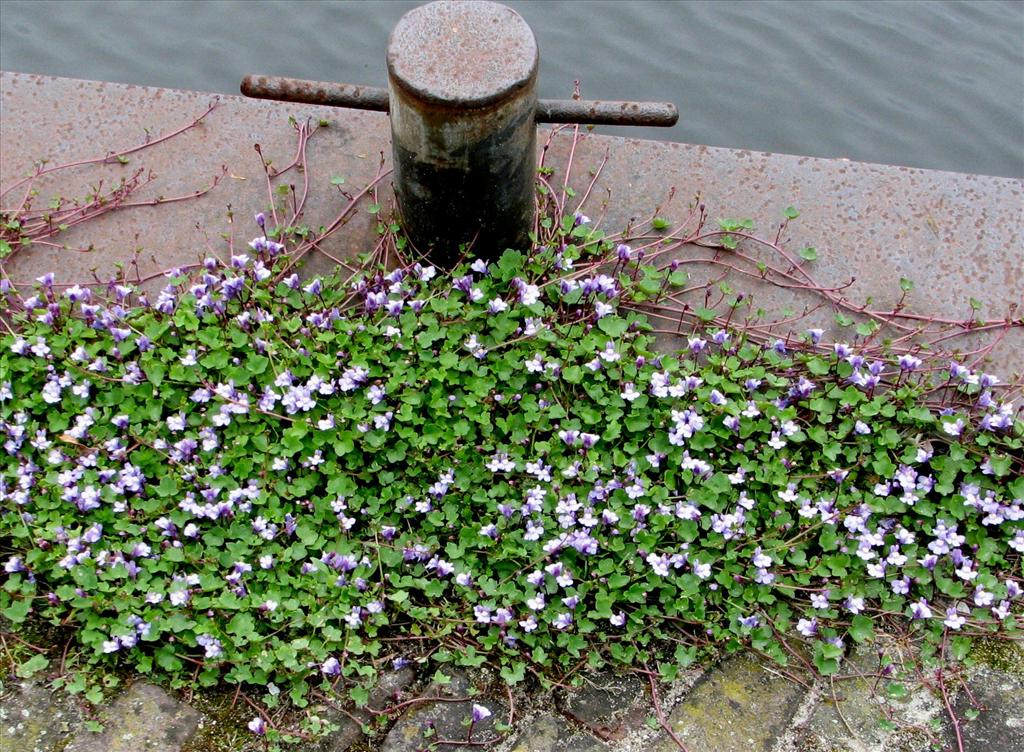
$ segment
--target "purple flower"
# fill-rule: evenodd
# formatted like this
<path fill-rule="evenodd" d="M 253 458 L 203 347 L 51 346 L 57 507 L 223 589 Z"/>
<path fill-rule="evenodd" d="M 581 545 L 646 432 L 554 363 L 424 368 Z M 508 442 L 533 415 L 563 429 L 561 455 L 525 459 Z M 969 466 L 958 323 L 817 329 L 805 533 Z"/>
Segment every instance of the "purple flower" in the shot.
<path fill-rule="evenodd" d="M 926 619 L 931 618 L 932 612 L 926 599 L 922 598 L 917 602 L 910 605 L 912 619 Z"/>
<path fill-rule="evenodd" d="M 946 421 L 942 422 L 943 431 L 947 434 L 958 438 L 962 433 L 965 424 L 962 419 L 958 418 L 955 422 L 951 421 Z"/>
<path fill-rule="evenodd" d="M 914 356 L 905 353 L 898 358 L 898 363 L 902 371 L 914 371 L 922 364 L 922 360 Z"/>
<path fill-rule="evenodd" d="M 813 608 L 818 609 L 829 609 L 829 594 L 827 590 L 822 593 L 815 593 L 811 595 L 811 603 Z"/>
<path fill-rule="evenodd" d="M 580 435 L 579 431 L 568 429 L 558 431 L 558 436 L 566 445 L 571 446 L 575 444 Z"/>
<path fill-rule="evenodd" d="M 477 723 L 491 716 L 492 712 L 487 707 L 474 703 L 472 707 L 471 715 L 473 723 Z"/>
<path fill-rule="evenodd" d="M 556 617 L 552 624 L 556 629 L 563 630 L 568 628 L 572 624 L 573 620 L 571 613 L 563 612 Z"/>
<path fill-rule="evenodd" d="M 251 732 L 259 736 L 263 736 L 266 734 L 267 728 L 266 722 L 261 717 L 257 716 L 250 720 L 247 726 Z"/>
<path fill-rule="evenodd" d="M 954 630 L 959 630 L 966 622 L 966 618 L 959 615 L 956 607 L 951 607 L 946 610 L 946 617 L 943 622 L 944 625 Z"/>
<path fill-rule="evenodd" d="M 808 619 L 800 619 L 797 624 L 797 629 L 804 637 L 812 637 L 817 634 L 818 628 L 818 624 L 816 619 L 806 620 Z"/>

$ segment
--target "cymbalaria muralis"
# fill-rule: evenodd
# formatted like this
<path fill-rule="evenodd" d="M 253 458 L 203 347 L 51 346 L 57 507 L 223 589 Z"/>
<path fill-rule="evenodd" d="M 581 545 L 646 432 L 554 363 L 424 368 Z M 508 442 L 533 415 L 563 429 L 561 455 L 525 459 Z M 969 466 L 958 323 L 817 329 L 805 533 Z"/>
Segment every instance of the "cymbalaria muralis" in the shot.
<path fill-rule="evenodd" d="M 811 641 L 816 668 L 834 674 L 850 641 L 868 641 L 881 620 L 901 619 L 927 639 L 1019 631 L 1024 545 L 1024 421 L 996 377 L 955 361 L 936 368 L 934 355 L 823 341 L 820 328 L 783 340 L 719 320 L 687 327 L 679 354 L 658 354 L 645 308 L 688 276 L 596 231 L 580 212 L 544 222 L 545 240 L 531 250 L 472 260 L 445 274 L 420 261 L 300 281 L 283 235 L 257 214 L 258 235 L 244 252 L 171 272 L 148 293 L 123 279 L 98 288 L 57 286 L 49 274 L 26 296 L 0 281 L 11 328 L 0 339 L 0 526 L 5 574 L 0 611 L 16 625 L 30 617 L 79 628 L 78 638 L 96 665 L 116 661 L 181 683 L 284 684 L 300 707 L 313 687 L 348 687 L 354 701 L 366 703 L 365 680 L 385 665 L 413 660 L 495 667 L 508 684 L 522 681 L 527 670 L 558 679 L 585 665 L 654 665 L 669 680 L 707 645 L 750 646 L 784 662 L 781 635 L 795 631 Z M 258 735 L 277 733 L 258 717 L 249 726 Z"/>

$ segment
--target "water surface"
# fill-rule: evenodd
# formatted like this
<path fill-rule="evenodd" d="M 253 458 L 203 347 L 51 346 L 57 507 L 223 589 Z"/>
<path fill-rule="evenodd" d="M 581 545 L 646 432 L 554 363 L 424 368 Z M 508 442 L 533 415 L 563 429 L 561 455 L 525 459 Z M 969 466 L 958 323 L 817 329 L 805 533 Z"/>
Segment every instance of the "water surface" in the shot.
<path fill-rule="evenodd" d="M 1024 4 L 1011 0 L 978 2 L 568 2 L 507 0 L 534 28 L 541 50 L 541 97 L 568 97 L 575 79 L 581 79 L 584 96 L 593 98 L 670 100 L 679 106 L 682 120 L 674 129 L 603 128 L 602 132 L 695 143 L 1018 177 L 1024 176 Z M 72 2 L 0 0 L 0 67 L 6 70 L 231 93 L 246 73 L 261 73 L 385 86 L 384 52 L 388 33 L 400 16 L 417 2 L 236 1 Z"/>

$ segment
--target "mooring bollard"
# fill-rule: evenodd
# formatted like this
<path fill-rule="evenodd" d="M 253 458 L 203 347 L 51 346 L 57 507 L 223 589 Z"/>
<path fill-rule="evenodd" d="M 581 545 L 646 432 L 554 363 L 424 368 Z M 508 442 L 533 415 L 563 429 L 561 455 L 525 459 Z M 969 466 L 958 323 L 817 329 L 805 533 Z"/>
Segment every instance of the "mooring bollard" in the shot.
<path fill-rule="evenodd" d="M 450 268 L 462 254 L 459 245 L 470 244 L 474 256 L 527 245 L 533 221 L 536 162 L 536 131 L 535 122 L 538 51 L 532 30 L 518 13 L 500 4 L 483 0 L 441 0 L 411 10 L 398 22 L 389 39 L 387 59 L 395 186 L 402 226 L 417 249 L 432 249 L 431 260 Z"/>
<path fill-rule="evenodd" d="M 388 89 L 256 75 L 245 76 L 241 84 L 242 94 L 252 97 L 391 112 L 395 189 L 402 226 L 414 245 L 438 265 L 451 268 L 463 254 L 459 246 L 470 245 L 470 255 L 491 255 L 509 248 L 526 247 L 533 222 L 537 122 L 672 126 L 678 121 L 678 109 L 671 103 L 610 101 L 536 100 L 538 50 L 531 28 L 518 13 L 500 4 L 483 0 L 441 0 L 414 9 L 401 18 L 390 36 L 387 53 Z"/>

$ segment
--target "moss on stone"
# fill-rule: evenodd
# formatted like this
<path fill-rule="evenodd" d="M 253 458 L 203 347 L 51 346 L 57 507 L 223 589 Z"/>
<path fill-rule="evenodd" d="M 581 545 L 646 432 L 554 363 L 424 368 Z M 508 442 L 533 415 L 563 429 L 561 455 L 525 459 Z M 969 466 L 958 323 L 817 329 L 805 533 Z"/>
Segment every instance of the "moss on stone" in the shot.
<path fill-rule="evenodd" d="M 972 662 L 1024 679 L 1024 648 L 1020 643 L 1007 639 L 986 638 L 976 640 L 972 647 L 969 657 Z"/>

